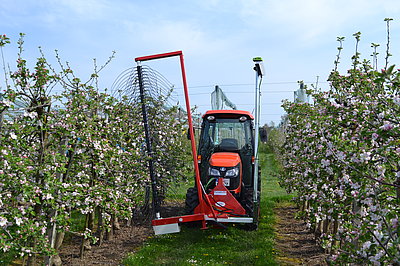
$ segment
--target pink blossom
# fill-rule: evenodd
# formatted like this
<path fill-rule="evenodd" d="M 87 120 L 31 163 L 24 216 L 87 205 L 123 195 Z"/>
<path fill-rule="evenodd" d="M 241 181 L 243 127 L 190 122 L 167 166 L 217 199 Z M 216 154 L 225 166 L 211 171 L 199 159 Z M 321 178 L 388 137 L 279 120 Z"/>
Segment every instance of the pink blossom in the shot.
<path fill-rule="evenodd" d="M 325 167 L 329 166 L 330 164 L 330 160 L 328 160 L 322 159 L 321 162 L 321 164 Z"/>
<path fill-rule="evenodd" d="M 380 128 L 386 131 L 393 129 L 394 125 L 387 121 L 384 122 L 384 123 Z"/>
<path fill-rule="evenodd" d="M 394 97 L 394 100 L 393 100 L 396 105 L 400 105 L 400 96 L 398 95 Z"/>

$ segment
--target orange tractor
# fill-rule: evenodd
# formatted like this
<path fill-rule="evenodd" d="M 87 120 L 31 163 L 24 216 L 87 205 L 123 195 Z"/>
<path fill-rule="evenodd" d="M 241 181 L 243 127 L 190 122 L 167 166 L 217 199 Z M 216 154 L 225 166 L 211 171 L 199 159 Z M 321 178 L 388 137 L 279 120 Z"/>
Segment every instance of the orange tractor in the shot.
<path fill-rule="evenodd" d="M 211 223 L 224 227 L 228 223 L 235 223 L 246 224 L 249 229 L 256 229 L 258 225 L 260 201 L 260 185 L 261 177 L 258 162 L 258 150 L 259 132 L 261 83 L 264 71 L 261 57 L 254 58 L 256 77 L 256 83 L 254 117 L 249 111 L 229 110 L 215 110 L 207 111 L 203 116 L 199 144 L 197 150 L 194 134 L 183 56 L 181 51 L 167 53 L 135 58 L 138 63 L 138 70 L 140 74 L 140 63 L 144 61 L 179 56 L 180 60 L 188 121 L 189 134 L 192 148 L 193 161 L 195 173 L 195 186 L 188 189 L 186 196 L 186 209 L 188 215 L 165 218 L 161 218 L 158 203 L 154 199 L 157 199 L 157 179 L 153 177 L 151 157 L 149 161 L 149 166 L 153 189 L 153 198 L 155 214 L 155 219 L 151 221 L 156 235 L 176 232 L 180 231 L 180 224 L 190 222 L 200 222 L 204 230 Z M 145 131 L 147 132 L 146 111 L 144 106 L 144 117 Z M 147 147 L 148 151 L 151 155 L 151 144 L 148 140 Z M 139 88 L 143 87 L 141 75 L 139 75 Z"/>
<path fill-rule="evenodd" d="M 198 162 L 200 173 L 201 190 L 208 199 L 211 206 L 215 213 L 217 222 L 222 223 L 227 222 L 246 223 L 248 228 L 255 229 L 257 226 L 259 210 L 260 182 L 260 170 L 256 165 L 254 127 L 254 118 L 252 114 L 246 111 L 232 110 L 214 110 L 204 113 L 198 148 Z M 194 188 L 189 188 L 186 197 L 186 211 L 191 214 L 201 213 L 201 209 L 207 206 L 207 204 L 199 204 L 198 190 L 195 186 Z M 213 213 L 209 212 L 210 216 L 213 217 Z"/>

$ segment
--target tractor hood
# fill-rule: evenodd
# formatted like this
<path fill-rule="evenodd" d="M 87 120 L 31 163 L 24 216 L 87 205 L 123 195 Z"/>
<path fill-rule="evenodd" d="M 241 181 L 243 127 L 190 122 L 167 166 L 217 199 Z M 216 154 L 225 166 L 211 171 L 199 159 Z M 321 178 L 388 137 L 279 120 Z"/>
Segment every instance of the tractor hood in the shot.
<path fill-rule="evenodd" d="M 241 161 L 240 157 L 238 153 L 228 152 L 218 152 L 213 154 L 212 153 L 211 159 L 210 157 L 209 163 L 211 166 L 224 167 L 234 167 L 238 165 Z"/>

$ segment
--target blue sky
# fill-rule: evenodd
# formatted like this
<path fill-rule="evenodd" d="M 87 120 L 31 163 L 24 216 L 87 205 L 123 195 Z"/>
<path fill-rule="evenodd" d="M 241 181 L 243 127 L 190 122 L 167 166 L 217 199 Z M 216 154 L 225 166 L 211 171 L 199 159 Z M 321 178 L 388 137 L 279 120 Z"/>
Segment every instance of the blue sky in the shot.
<path fill-rule="evenodd" d="M 293 92 L 298 88 L 297 81 L 304 80 L 307 85 L 314 83 L 319 75 L 319 87 L 324 88 L 328 86 L 326 80 L 335 60 L 338 36 L 346 37 L 340 70 L 344 73 L 349 67 L 355 44 L 352 34 L 361 31 L 360 50 L 364 58 L 370 58 L 372 42 L 380 44 L 378 50 L 380 54 L 379 65 L 383 67 L 386 44 L 386 25 L 383 18 L 389 17 L 394 19 L 391 24 L 391 63 L 397 63 L 400 40 L 400 2 L 396 0 L 207 0 L 170 1 L 152 0 L 135 1 L 122 0 L 0 0 L 0 34 L 7 34 L 13 43 L 2 50 L 11 69 L 15 68 L 18 33 L 25 33 L 25 57 L 32 62 L 40 56 L 37 46 L 41 46 L 50 62 L 54 62 L 54 49 L 58 50 L 62 58 L 67 61 L 83 80 L 90 75 L 93 68 L 93 57 L 101 64 L 116 50 L 116 57 L 101 74 L 101 87 L 109 88 L 119 73 L 135 65 L 134 58 L 151 54 L 183 50 L 192 105 L 197 105 L 200 113 L 210 108 L 210 95 L 215 85 L 219 85 L 230 99 L 241 109 L 252 111 L 254 100 L 254 76 L 252 57 L 259 56 L 263 57 L 266 73 L 262 87 L 262 123 L 273 121 L 278 124 L 283 111 L 280 106 L 283 99 L 293 99 Z M 176 88 L 176 98 L 183 104 L 178 59 L 172 58 L 146 64 L 162 73 Z M 5 83 L 0 79 L 0 87 Z"/>

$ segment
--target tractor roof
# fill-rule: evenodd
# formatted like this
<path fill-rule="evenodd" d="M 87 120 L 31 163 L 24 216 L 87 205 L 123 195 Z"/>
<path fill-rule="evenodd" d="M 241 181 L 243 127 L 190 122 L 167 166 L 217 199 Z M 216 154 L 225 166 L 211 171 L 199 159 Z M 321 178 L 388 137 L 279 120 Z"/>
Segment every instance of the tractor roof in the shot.
<path fill-rule="evenodd" d="M 254 117 L 250 112 L 242 110 L 208 110 L 203 116 L 203 118 L 209 115 L 220 116 L 220 115 L 227 116 L 238 116 L 245 115 L 249 117 L 250 119 L 254 120 Z"/>

